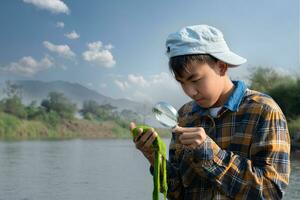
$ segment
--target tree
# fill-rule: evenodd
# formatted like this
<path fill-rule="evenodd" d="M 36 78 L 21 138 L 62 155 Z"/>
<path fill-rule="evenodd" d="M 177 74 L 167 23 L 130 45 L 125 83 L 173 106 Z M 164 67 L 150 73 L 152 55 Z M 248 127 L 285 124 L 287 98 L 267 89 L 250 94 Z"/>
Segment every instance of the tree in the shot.
<path fill-rule="evenodd" d="M 73 118 L 76 111 L 76 104 L 74 104 L 66 97 L 65 97 L 63 93 L 55 92 L 50 92 L 47 99 L 42 100 L 41 105 L 41 106 L 45 108 L 47 112 L 53 111 L 55 112 L 62 118 L 70 119 Z"/>
<path fill-rule="evenodd" d="M 287 75 L 280 75 L 278 72 L 271 68 L 257 67 L 250 71 L 249 81 L 250 79 L 250 88 L 264 93 L 270 91 L 270 90 L 278 85 L 279 85 L 292 81 L 291 77 L 290 77 Z"/>
<path fill-rule="evenodd" d="M 17 96 L 15 95 L 11 97 L 4 100 L 3 101 L 3 108 L 2 108 L 4 112 L 15 116 L 21 118 L 25 119 L 27 115 L 25 109 L 25 108 L 21 101 L 21 99 Z"/>
<path fill-rule="evenodd" d="M 21 118 L 26 118 L 26 113 L 24 105 L 23 106 L 21 98 L 22 90 L 22 89 L 20 85 L 17 85 L 17 84 L 10 81 L 6 81 L 6 85 L 4 89 L 3 90 L 6 96 L 7 97 L 3 99 L 0 104 L 0 110 L 4 112 L 15 116 Z"/>
<path fill-rule="evenodd" d="M 250 88 L 258 91 L 263 92 L 269 95 L 277 102 L 288 119 L 294 119 L 300 116 L 300 77 L 295 77 L 291 75 L 283 75 L 271 68 L 265 68 L 259 67 L 254 69 L 251 73 L 250 78 Z"/>
<path fill-rule="evenodd" d="M 37 116 L 41 114 L 41 110 L 40 110 L 38 106 L 37 108 L 37 101 L 32 101 L 29 105 L 25 107 L 25 108 L 27 115 L 27 119 L 32 120 L 30 119 L 35 119 Z"/>
<path fill-rule="evenodd" d="M 100 105 L 99 107 L 109 113 L 112 113 L 113 110 L 117 108 L 118 107 L 113 106 L 109 104 L 103 104 L 105 105 Z"/>
<path fill-rule="evenodd" d="M 112 112 L 116 107 L 113 106 L 109 104 L 99 105 L 96 101 L 92 100 L 87 100 L 89 101 L 84 101 L 82 108 L 80 111 L 80 112 L 85 119 L 89 119 L 90 120 L 94 119 L 101 120 L 105 120 L 112 119 L 113 117 L 113 112 Z"/>
<path fill-rule="evenodd" d="M 96 111 L 99 106 L 99 105 L 96 101 L 90 100 L 86 101 L 83 102 L 82 110 L 81 108 L 80 113 L 84 115 L 84 114 L 89 113 L 96 114 Z"/>
<path fill-rule="evenodd" d="M 6 81 L 6 85 L 4 89 L 3 90 L 5 95 L 6 93 L 7 98 L 11 98 L 15 96 L 19 97 L 21 100 L 22 92 L 22 87 L 19 85 L 8 80 Z"/>
<path fill-rule="evenodd" d="M 300 78 L 296 81 L 292 82 L 278 85 L 275 87 L 269 90 L 268 93 L 279 105 L 283 111 L 286 116 L 290 119 L 294 119 L 298 116 L 300 116 Z"/>
<path fill-rule="evenodd" d="M 141 120 L 142 122 L 141 117 L 138 113 L 134 112 L 131 110 L 127 109 L 123 109 L 120 114 L 120 115 L 123 119 L 127 119 L 129 121 L 140 122 Z"/>

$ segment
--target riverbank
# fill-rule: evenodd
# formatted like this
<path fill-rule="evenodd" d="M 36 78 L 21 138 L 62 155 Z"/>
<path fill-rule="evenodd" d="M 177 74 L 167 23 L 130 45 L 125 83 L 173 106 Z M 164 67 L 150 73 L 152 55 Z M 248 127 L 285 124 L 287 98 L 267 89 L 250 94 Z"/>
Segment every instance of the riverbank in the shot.
<path fill-rule="evenodd" d="M 71 139 L 75 138 L 90 139 L 103 139 L 126 138 L 131 138 L 131 134 L 128 129 L 129 123 L 123 121 L 122 123 L 118 123 L 112 120 L 102 121 L 94 121 L 82 119 L 62 120 L 56 125 L 50 125 L 42 121 L 34 120 L 22 120 L 12 115 L 0 113 L 0 140 L 24 140 L 47 139 Z M 169 131 L 165 129 L 157 129 L 157 132 L 163 137 L 170 137 Z"/>

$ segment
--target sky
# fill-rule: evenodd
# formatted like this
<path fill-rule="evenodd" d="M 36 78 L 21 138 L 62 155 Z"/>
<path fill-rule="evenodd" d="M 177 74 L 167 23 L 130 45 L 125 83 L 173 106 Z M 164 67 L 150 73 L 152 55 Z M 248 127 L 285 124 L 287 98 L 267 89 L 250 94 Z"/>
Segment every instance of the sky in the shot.
<path fill-rule="evenodd" d="M 206 24 L 213 26 L 221 30 L 230 49 L 248 60 L 247 64 L 228 70 L 232 79 L 247 79 L 250 70 L 257 66 L 272 67 L 281 73 L 294 74 L 300 74 L 300 30 L 299 13 L 300 9 L 299 0 L 254 0 L 250 1 L 228 0 L 193 0 L 185 1 L 179 0 L 151 1 L 129 0 L 90 0 L 86 1 L 74 0 L 1 0 L 0 5 L 0 83 L 10 80 L 31 80 L 52 81 L 61 80 L 81 84 L 104 95 L 116 98 L 126 98 L 136 101 L 154 103 L 158 101 L 166 101 L 178 107 L 189 100 L 183 92 L 179 84 L 175 82 L 168 68 L 168 59 L 165 53 L 165 40 L 170 33 L 174 32 L 187 25 Z"/>

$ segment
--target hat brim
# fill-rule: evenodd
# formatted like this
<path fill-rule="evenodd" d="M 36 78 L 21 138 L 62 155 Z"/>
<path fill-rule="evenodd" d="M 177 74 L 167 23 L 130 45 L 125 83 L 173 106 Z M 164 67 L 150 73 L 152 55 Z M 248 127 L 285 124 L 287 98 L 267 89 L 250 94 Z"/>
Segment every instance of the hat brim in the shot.
<path fill-rule="evenodd" d="M 232 67 L 236 67 L 243 64 L 247 62 L 247 59 L 244 58 L 230 51 L 226 52 L 218 53 L 208 53 L 212 56 L 228 64 Z"/>

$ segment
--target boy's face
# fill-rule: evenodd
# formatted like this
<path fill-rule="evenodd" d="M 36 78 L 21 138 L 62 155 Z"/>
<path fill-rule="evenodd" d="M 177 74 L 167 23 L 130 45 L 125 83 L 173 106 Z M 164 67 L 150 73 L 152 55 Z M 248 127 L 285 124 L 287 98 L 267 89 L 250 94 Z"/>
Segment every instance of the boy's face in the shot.
<path fill-rule="evenodd" d="M 224 88 L 224 75 L 221 75 L 220 70 L 220 62 L 217 62 L 215 66 L 210 66 L 206 63 L 197 63 L 188 66 L 189 72 L 184 72 L 182 77 L 175 77 L 176 79 L 181 85 L 185 93 L 191 98 L 197 102 L 200 106 L 205 108 L 214 107 L 218 100 L 221 95 Z"/>

